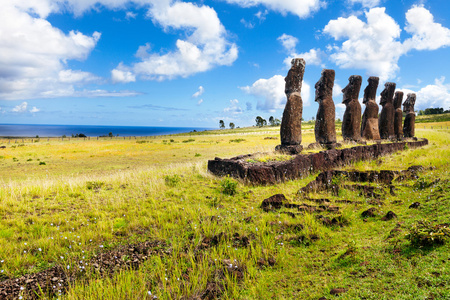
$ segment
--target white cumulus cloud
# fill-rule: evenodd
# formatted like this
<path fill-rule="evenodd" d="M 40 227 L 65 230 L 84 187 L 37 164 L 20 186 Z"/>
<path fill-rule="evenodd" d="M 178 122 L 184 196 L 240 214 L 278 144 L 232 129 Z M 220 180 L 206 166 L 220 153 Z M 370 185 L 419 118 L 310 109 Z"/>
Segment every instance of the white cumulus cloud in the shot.
<path fill-rule="evenodd" d="M 87 72 L 69 70 L 65 69 L 66 60 L 82 60 L 86 59 L 99 40 L 101 33 L 95 32 L 90 36 L 77 31 L 71 31 L 66 34 L 57 28 L 53 27 L 44 17 L 57 8 L 55 1 L 24 1 L 7 1 L 3 3 L 0 12 L 0 98 L 7 100 L 47 97 L 56 92 L 69 91 L 73 89 L 72 83 L 95 80 L 95 76 Z"/>
<path fill-rule="evenodd" d="M 236 99 L 232 99 L 234 100 L 230 100 L 230 105 L 223 110 L 224 113 L 229 113 L 233 115 L 241 114 L 243 111 L 243 110 L 239 105 L 239 101 Z"/>
<path fill-rule="evenodd" d="M 288 53 L 293 53 L 296 51 L 296 47 L 298 42 L 298 39 L 297 38 L 287 34 L 282 34 L 278 39 L 281 43 L 282 45 Z"/>
<path fill-rule="evenodd" d="M 435 80 L 434 84 L 427 85 L 424 87 L 416 91 L 410 89 L 404 88 L 398 89 L 404 92 L 405 96 L 409 93 L 416 93 L 416 99 L 415 110 L 423 110 L 430 107 L 437 108 L 444 108 L 444 110 L 450 109 L 450 84 L 445 82 L 445 77 L 442 77 Z"/>
<path fill-rule="evenodd" d="M 284 109 L 285 103 L 286 105 L 285 84 L 284 77 L 281 75 L 276 75 L 268 79 L 259 79 L 250 86 L 240 87 L 243 91 L 254 96 L 258 99 L 257 105 L 257 109 L 265 111 L 273 112 L 278 109 Z M 309 99 L 310 95 L 310 85 L 304 82 L 303 81 L 301 93 L 304 107 L 310 105 Z"/>
<path fill-rule="evenodd" d="M 290 68 L 292 59 L 295 58 L 303 58 L 307 65 L 322 65 L 322 57 L 325 54 L 319 49 L 311 49 L 307 52 L 301 53 L 296 53 L 296 49 L 298 42 L 297 38 L 287 34 L 283 34 L 277 39 L 282 45 L 288 54 L 284 61 L 284 63 L 288 69 Z"/>
<path fill-rule="evenodd" d="M 28 105 L 27 101 L 22 103 L 16 106 L 12 109 L 12 112 L 21 113 L 22 113 L 26 112 Z"/>
<path fill-rule="evenodd" d="M 192 97 L 195 98 L 199 97 L 200 96 L 204 93 L 204 89 L 203 86 L 199 86 L 198 91 L 193 94 Z"/>
<path fill-rule="evenodd" d="M 29 111 L 32 113 L 36 113 L 40 111 L 41 110 L 35 107 L 34 107 Z"/>
<path fill-rule="evenodd" d="M 178 39 L 175 44 L 175 49 L 164 54 L 158 52 L 148 53 L 148 45 L 140 47 L 136 55 L 142 60 L 134 64 L 129 68 L 134 75 L 144 79 L 153 80 L 161 80 L 172 79 L 178 77 L 186 77 L 200 72 L 204 72 L 218 66 L 229 66 L 237 59 L 238 55 L 237 45 L 227 40 L 227 33 L 224 27 L 220 21 L 214 9 L 205 5 L 197 5 L 192 3 L 168 0 L 162 1 L 149 1 L 151 4 L 148 11 L 148 15 L 154 23 L 161 26 L 165 31 L 174 30 L 181 31 L 187 35 L 186 39 Z"/>
<path fill-rule="evenodd" d="M 450 29 L 443 27 L 440 23 L 435 23 L 433 15 L 426 9 L 422 6 L 414 6 L 409 10 L 407 11 L 406 16 L 407 23 L 405 29 L 409 33 L 413 36 L 404 42 L 405 46 L 405 50 L 413 49 L 422 50 L 433 50 L 450 45 Z"/>
<path fill-rule="evenodd" d="M 129 68 L 120 63 L 117 68 L 112 70 L 111 73 L 111 78 L 114 84 L 115 83 L 123 83 L 134 82 L 136 81 L 136 77 L 129 69 Z"/>
<path fill-rule="evenodd" d="M 331 20 L 322 31 L 338 41 L 344 40 L 340 45 L 329 45 L 327 49 L 331 52 L 330 59 L 342 68 L 366 69 L 369 75 L 379 76 L 382 82 L 394 77 L 399 68 L 398 63 L 400 57 L 412 49 L 421 50 L 433 50 L 450 45 L 450 30 L 435 22 L 431 13 L 422 6 L 414 6 L 406 12 L 406 22 L 405 31 L 412 36 L 401 42 L 400 37 L 401 29 L 394 19 L 385 13 L 385 8 L 381 7 L 373 8 L 365 12 L 366 23 L 355 16 Z"/>
<path fill-rule="evenodd" d="M 288 13 L 294 14 L 301 18 L 305 18 L 309 16 L 313 13 L 317 11 L 324 5 L 323 1 L 317 0 L 254 0 L 225 0 L 227 3 L 236 4 L 242 7 L 264 6 L 271 10 L 282 13 L 284 15 Z"/>

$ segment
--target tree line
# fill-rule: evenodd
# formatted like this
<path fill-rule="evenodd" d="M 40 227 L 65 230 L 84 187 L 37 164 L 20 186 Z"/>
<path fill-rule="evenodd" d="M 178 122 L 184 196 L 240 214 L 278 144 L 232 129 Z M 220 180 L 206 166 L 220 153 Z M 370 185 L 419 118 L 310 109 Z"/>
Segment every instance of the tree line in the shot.
<path fill-rule="evenodd" d="M 439 114 L 450 113 L 450 110 L 445 110 L 442 108 L 428 108 L 424 110 L 419 110 L 418 115 L 430 115 Z"/>

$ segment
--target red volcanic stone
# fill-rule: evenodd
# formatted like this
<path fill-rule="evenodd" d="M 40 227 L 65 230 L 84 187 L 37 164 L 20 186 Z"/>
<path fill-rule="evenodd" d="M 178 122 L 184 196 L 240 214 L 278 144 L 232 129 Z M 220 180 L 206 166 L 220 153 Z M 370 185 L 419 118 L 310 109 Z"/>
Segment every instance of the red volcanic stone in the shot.
<path fill-rule="evenodd" d="M 257 165 L 255 166 L 251 166 L 248 168 L 247 175 L 247 179 L 251 182 L 259 185 L 276 184 L 276 180 L 275 175 L 272 167 L 266 166 Z"/>
<path fill-rule="evenodd" d="M 336 143 L 335 116 L 335 106 L 332 97 L 332 92 L 334 84 L 335 75 L 335 71 L 330 69 L 323 69 L 322 71 L 320 80 L 315 85 L 316 90 L 315 97 L 315 101 L 319 103 L 319 107 L 317 112 L 315 124 L 315 136 L 316 142 L 323 144 L 329 144 Z"/>
<path fill-rule="evenodd" d="M 261 208 L 264 210 L 268 211 L 269 210 L 276 210 L 281 208 L 287 201 L 286 197 L 282 194 L 277 194 L 263 200 L 261 204 Z"/>
<path fill-rule="evenodd" d="M 416 99 L 416 95 L 413 93 L 411 93 L 407 95 L 407 99 L 406 100 L 403 104 L 403 110 L 406 114 L 405 121 L 404 119 L 403 133 L 404 137 L 414 137 L 415 133 L 415 118 L 414 107 Z"/>
<path fill-rule="evenodd" d="M 379 119 L 379 131 L 381 139 L 391 139 L 395 138 L 394 124 L 395 112 L 393 102 L 393 98 L 396 84 L 388 81 L 385 85 L 385 89 L 380 94 L 381 98 L 380 103 L 382 106 L 382 110 Z"/>
<path fill-rule="evenodd" d="M 302 99 L 300 95 L 303 77 L 305 69 L 305 61 L 301 58 L 296 58 L 291 61 L 291 67 L 285 79 L 285 91 L 287 98 L 287 102 L 284 111 L 280 130 L 281 142 L 281 146 L 300 145 L 302 140 L 301 132 L 302 106 Z"/>
<path fill-rule="evenodd" d="M 344 113 L 342 124 L 342 135 L 344 140 L 348 140 L 357 141 L 361 139 L 361 106 L 358 100 L 360 89 L 362 82 L 362 77 L 357 75 L 353 75 L 349 77 L 349 84 L 342 90 L 343 94 L 343 102 L 346 106 L 346 109 Z"/>
<path fill-rule="evenodd" d="M 379 140 L 380 138 L 379 130 L 378 125 L 378 114 L 379 108 L 376 102 L 376 93 L 379 81 L 379 77 L 369 77 L 368 82 L 368 86 L 365 88 L 363 102 L 366 106 L 362 119 L 361 128 L 361 135 L 363 139 L 370 140 Z"/>
<path fill-rule="evenodd" d="M 394 101 L 395 114 L 394 119 L 394 132 L 397 139 L 402 139 L 403 137 L 403 127 L 402 120 L 403 114 L 401 106 L 402 106 L 403 94 L 404 93 L 400 91 L 396 91 L 398 92 L 395 92 Z"/>

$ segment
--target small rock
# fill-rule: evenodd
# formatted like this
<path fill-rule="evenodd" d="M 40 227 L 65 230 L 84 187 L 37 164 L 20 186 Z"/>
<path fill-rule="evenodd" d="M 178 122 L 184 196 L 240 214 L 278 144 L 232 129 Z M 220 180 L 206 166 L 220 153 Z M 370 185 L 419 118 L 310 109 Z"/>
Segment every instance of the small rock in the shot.
<path fill-rule="evenodd" d="M 287 201 L 286 197 L 282 194 L 277 194 L 265 199 L 264 199 L 261 205 L 261 208 L 266 211 L 275 210 L 280 209 Z"/>
<path fill-rule="evenodd" d="M 397 216 L 394 212 L 390 211 L 380 220 L 384 221 L 393 220 L 391 219 L 397 218 Z"/>
<path fill-rule="evenodd" d="M 343 288 L 335 288 L 331 290 L 330 293 L 332 295 L 338 295 L 346 292 L 347 290 Z"/>
<path fill-rule="evenodd" d="M 364 218 L 371 217 L 375 217 L 377 212 L 376 208 L 372 208 L 374 207 L 370 208 L 362 212 L 361 215 Z"/>
<path fill-rule="evenodd" d="M 421 204 L 419 202 L 416 202 L 412 203 L 409 207 L 410 209 L 414 209 L 419 208 Z"/>

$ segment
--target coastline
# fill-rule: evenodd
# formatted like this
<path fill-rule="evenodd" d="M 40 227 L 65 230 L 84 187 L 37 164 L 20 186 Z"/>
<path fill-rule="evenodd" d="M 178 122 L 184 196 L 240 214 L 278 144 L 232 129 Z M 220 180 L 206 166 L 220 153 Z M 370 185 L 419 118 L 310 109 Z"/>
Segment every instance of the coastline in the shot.
<path fill-rule="evenodd" d="M 174 127 L 152 126 L 127 126 L 105 125 L 57 125 L 35 124 L 0 124 L 0 138 L 7 139 L 43 138 L 60 138 L 65 137 L 70 138 L 82 134 L 84 135 L 79 138 L 106 137 L 158 136 L 167 135 L 188 133 L 211 130 L 211 128 L 193 127 Z"/>

